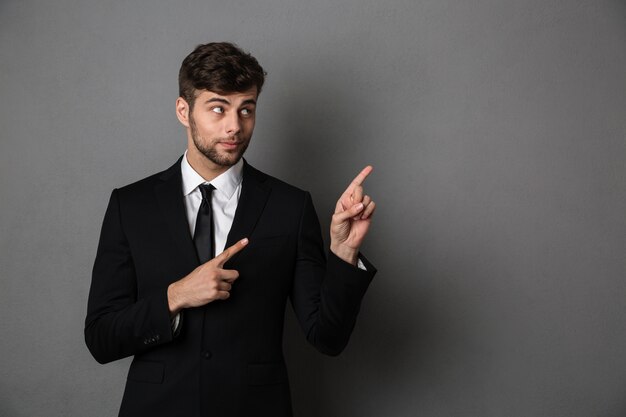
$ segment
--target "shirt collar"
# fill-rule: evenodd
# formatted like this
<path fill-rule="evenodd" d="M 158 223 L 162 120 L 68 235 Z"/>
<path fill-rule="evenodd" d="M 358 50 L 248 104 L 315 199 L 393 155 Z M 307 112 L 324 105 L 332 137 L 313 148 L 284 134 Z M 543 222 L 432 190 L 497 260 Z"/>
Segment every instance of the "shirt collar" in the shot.
<path fill-rule="evenodd" d="M 242 181 L 243 175 L 243 159 L 240 159 L 237 163 L 229 168 L 229 169 L 212 180 L 210 182 L 218 191 L 230 199 Z M 181 163 L 182 181 L 183 195 L 186 196 L 193 192 L 200 184 L 209 183 L 201 175 L 197 173 L 189 163 L 187 159 L 187 150 L 185 153 Z"/>

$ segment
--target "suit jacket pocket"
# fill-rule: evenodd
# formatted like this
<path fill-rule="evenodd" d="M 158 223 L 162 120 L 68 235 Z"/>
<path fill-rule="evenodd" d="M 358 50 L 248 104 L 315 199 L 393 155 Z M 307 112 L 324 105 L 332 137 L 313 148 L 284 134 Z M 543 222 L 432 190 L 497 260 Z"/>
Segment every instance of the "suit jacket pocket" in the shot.
<path fill-rule="evenodd" d="M 273 363 L 262 363 L 248 364 L 247 369 L 247 379 L 248 385 L 255 386 L 281 384 L 286 384 L 288 380 L 286 368 L 284 362 L 277 362 Z"/>
<path fill-rule="evenodd" d="M 286 244 L 289 240 L 289 235 L 278 235 L 280 236 L 262 237 L 251 237 L 248 246 L 242 252 L 237 254 L 226 264 L 225 268 L 237 269 L 237 263 L 257 264 L 261 268 L 269 265 L 273 265 L 277 262 L 284 260 L 284 256 Z"/>
<path fill-rule="evenodd" d="M 164 377 L 164 363 L 159 362 L 135 360 L 131 365 L 128 375 L 128 380 L 137 382 L 141 382 L 159 384 L 163 383 Z"/>
<path fill-rule="evenodd" d="M 261 248 L 277 246 L 281 246 L 285 243 L 289 236 L 290 235 L 276 235 L 278 236 L 258 237 L 253 237 L 250 239 L 250 243 L 247 249 L 254 248 Z"/>
<path fill-rule="evenodd" d="M 254 236 L 250 238 L 250 242 L 242 252 L 234 255 L 224 266 L 225 269 L 236 269 L 240 262 L 255 262 L 263 261 L 267 263 L 272 263 L 277 256 L 281 254 L 285 244 L 288 241 L 289 235 L 277 235 L 279 236 L 259 237 Z"/>

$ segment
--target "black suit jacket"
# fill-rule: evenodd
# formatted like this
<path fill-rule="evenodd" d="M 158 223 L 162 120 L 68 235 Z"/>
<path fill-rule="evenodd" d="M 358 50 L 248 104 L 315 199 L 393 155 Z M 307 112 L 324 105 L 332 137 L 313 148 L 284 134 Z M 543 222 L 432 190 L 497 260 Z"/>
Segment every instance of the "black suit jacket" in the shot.
<path fill-rule="evenodd" d="M 290 393 L 282 349 L 284 313 L 288 297 L 309 342 L 325 354 L 336 355 L 345 347 L 355 323 L 362 298 L 375 272 L 375 268 L 364 259 L 368 271 L 360 270 L 331 254 L 325 258 L 319 223 L 309 194 L 260 172 L 245 163 L 241 195 L 226 247 L 245 237 L 250 239 L 249 245 L 228 261 L 224 268 L 239 270 L 239 279 L 235 282 L 229 299 L 210 303 L 202 307 L 183 310 L 180 332 L 172 334 L 167 299 L 167 286 L 186 275 L 199 265 L 184 211 L 180 160 L 166 171 L 113 191 L 105 216 L 93 271 L 85 328 L 86 344 L 97 361 L 104 363 L 133 355 L 119 416 L 291 416 Z"/>

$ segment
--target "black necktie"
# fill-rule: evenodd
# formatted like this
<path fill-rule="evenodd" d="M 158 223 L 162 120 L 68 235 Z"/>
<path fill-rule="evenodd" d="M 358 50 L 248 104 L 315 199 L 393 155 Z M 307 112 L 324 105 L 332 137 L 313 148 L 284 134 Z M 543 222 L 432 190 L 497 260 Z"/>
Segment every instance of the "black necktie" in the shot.
<path fill-rule="evenodd" d="M 212 191 L 216 188 L 210 184 L 203 184 L 199 186 L 202 194 L 202 202 L 199 209 L 195 225 L 194 240 L 198 257 L 201 263 L 205 263 L 206 262 L 214 257 L 214 231 L 213 218 L 211 204 Z"/>

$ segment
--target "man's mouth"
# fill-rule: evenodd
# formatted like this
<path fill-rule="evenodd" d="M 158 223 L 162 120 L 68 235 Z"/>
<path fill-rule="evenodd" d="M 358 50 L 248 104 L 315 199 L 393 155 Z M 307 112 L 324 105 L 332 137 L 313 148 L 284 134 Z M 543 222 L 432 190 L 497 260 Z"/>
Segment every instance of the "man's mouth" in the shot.
<path fill-rule="evenodd" d="M 238 147 L 242 144 L 242 142 L 232 141 L 220 141 L 219 144 L 226 149 L 234 149 Z"/>

